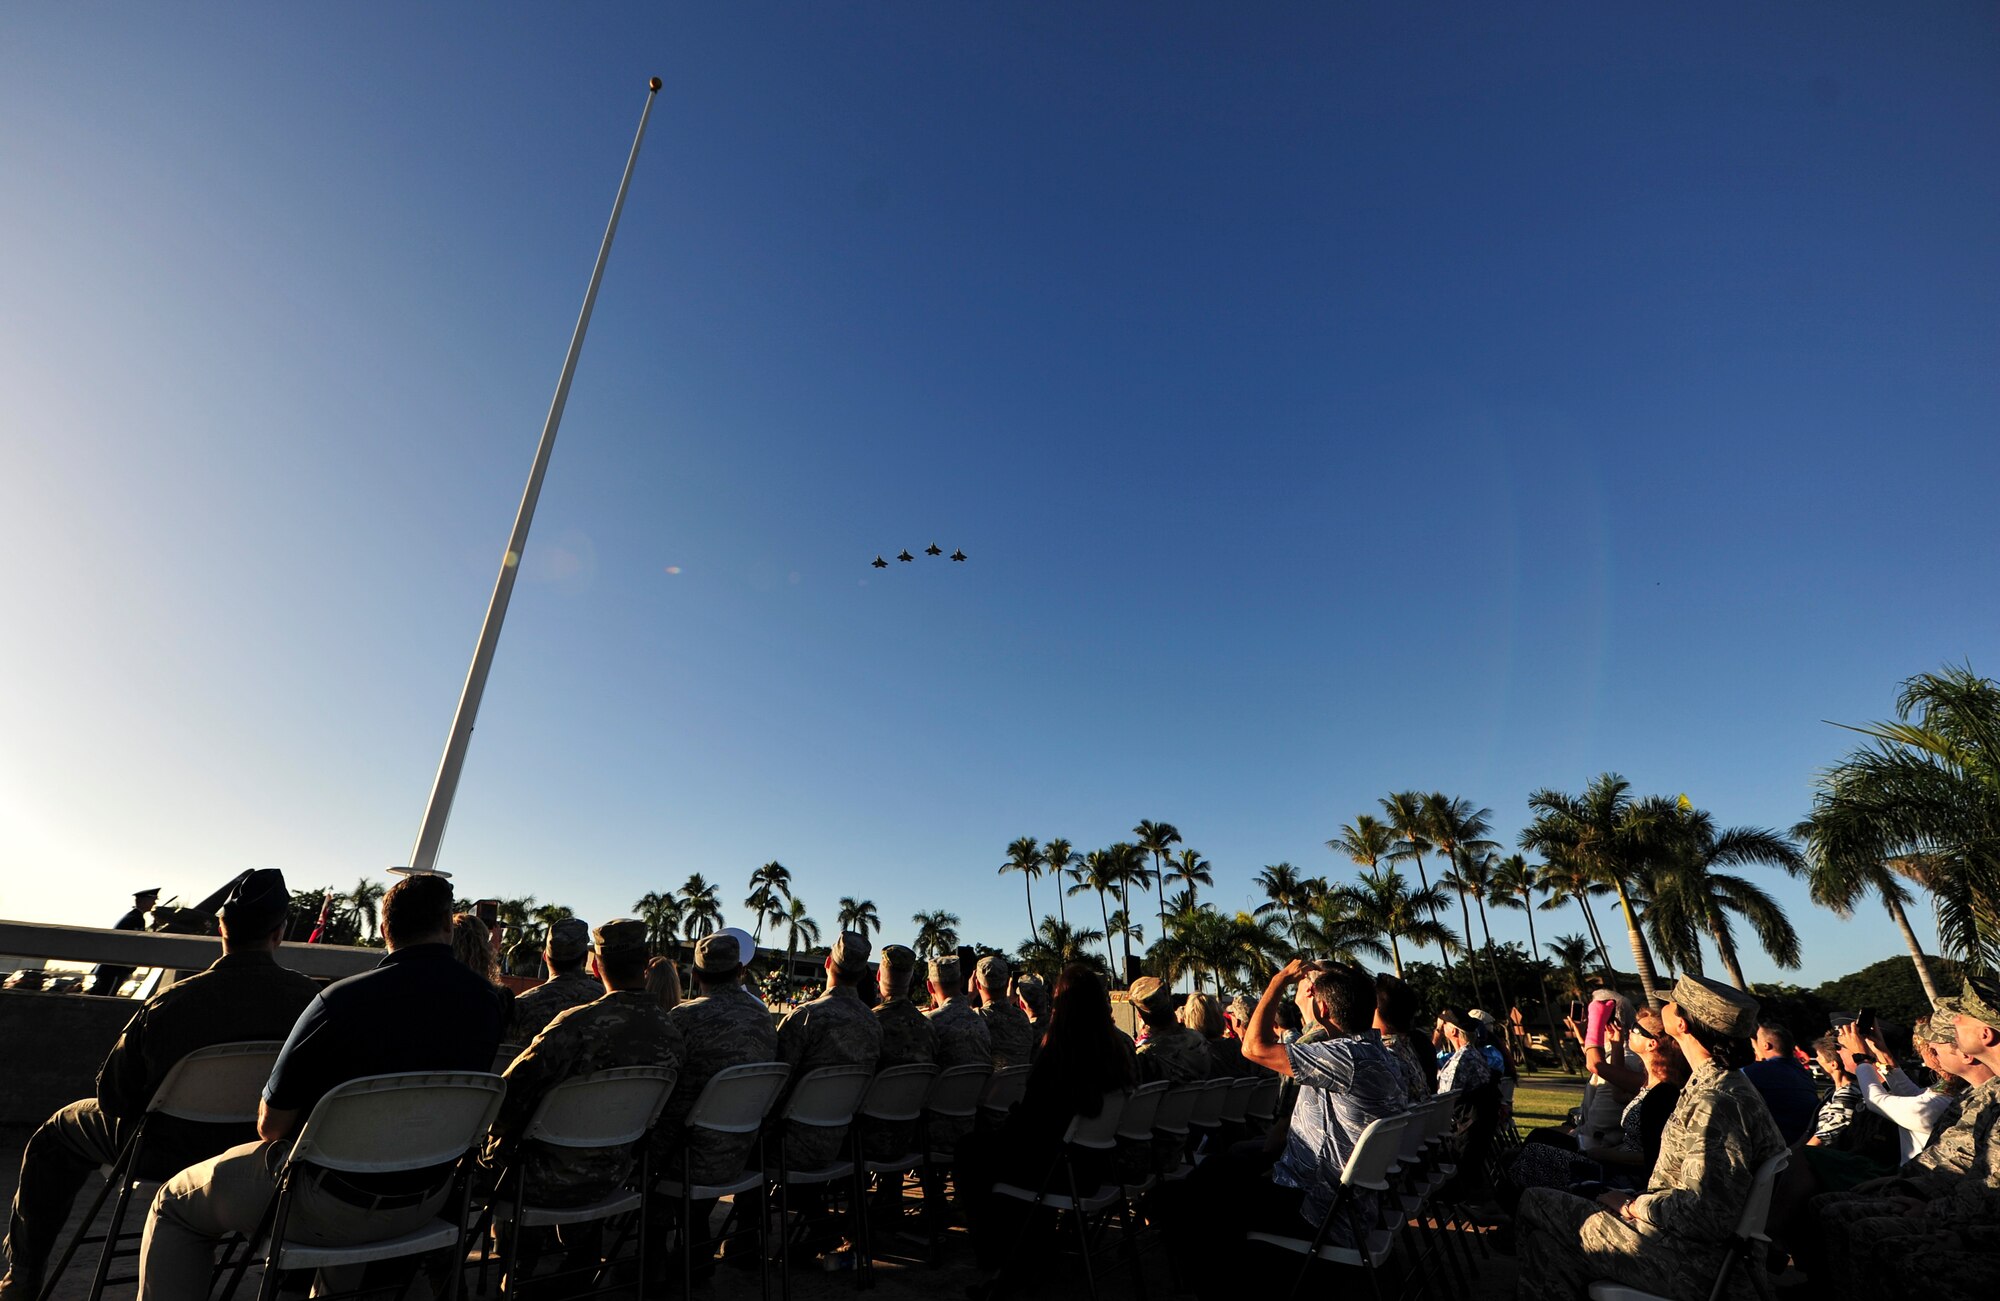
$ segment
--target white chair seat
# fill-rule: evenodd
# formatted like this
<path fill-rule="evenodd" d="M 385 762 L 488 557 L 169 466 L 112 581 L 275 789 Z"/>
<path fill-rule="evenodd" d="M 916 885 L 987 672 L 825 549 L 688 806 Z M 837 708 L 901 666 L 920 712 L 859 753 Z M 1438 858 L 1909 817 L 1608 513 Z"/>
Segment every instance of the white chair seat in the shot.
<path fill-rule="evenodd" d="M 1657 1295 L 1616 1283 L 1602 1280 L 1590 1283 L 1588 1292 L 1591 1301 L 1668 1301 Z"/>
<path fill-rule="evenodd" d="M 685 1195 L 693 1200 L 712 1199 L 738 1195 L 762 1187 L 765 1181 L 762 1172 L 746 1174 L 734 1180 L 716 1184 L 695 1184 L 686 1186 Z M 679 1197 L 683 1195 L 683 1184 L 677 1180 L 667 1179 L 658 1182 L 657 1189 L 666 1196 Z"/>
<path fill-rule="evenodd" d="M 597 1201 L 572 1207 L 539 1206 L 532 1204 L 522 1208 L 520 1223 L 526 1227 L 545 1227 L 585 1223 L 627 1213 L 640 1205 L 641 1197 L 635 1190 L 623 1189 Z M 502 1222 L 513 1222 L 514 1207 L 510 1204 L 496 1203 L 493 1208 L 494 1218 Z"/>
<path fill-rule="evenodd" d="M 1368 1260 L 1364 1261 L 1360 1249 L 1329 1244 L 1322 1246 L 1318 1253 L 1319 1259 L 1332 1263 L 1356 1267 L 1366 1264 L 1378 1269 L 1386 1262 L 1393 1248 L 1393 1235 L 1387 1229 L 1375 1229 L 1368 1233 L 1366 1243 Z M 1247 1236 L 1247 1240 L 1275 1245 L 1302 1255 L 1311 1251 L 1311 1240 L 1253 1230 Z"/>
<path fill-rule="evenodd" d="M 443 1220 L 434 1220 L 429 1226 L 398 1237 L 344 1246 L 286 1242 L 276 1252 L 276 1264 L 279 1269 L 323 1269 L 412 1255 L 452 1246 L 459 1242 L 461 1229 Z"/>
<path fill-rule="evenodd" d="M 1065 1194 L 1050 1193 L 1038 1196 L 1034 1190 L 1002 1183 L 995 1184 L 992 1191 L 997 1194 L 1032 1204 L 1036 1203 L 1057 1210 L 1069 1211 L 1080 1210 L 1086 1214 L 1094 1214 L 1118 1203 L 1123 1197 L 1123 1188 L 1115 1185 L 1102 1187 L 1076 1201 Z"/>

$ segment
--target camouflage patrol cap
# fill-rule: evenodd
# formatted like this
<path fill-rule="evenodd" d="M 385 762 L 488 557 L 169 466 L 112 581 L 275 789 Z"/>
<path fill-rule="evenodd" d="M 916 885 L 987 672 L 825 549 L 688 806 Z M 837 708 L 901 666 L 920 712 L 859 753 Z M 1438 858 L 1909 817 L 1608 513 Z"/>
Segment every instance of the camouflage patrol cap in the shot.
<path fill-rule="evenodd" d="M 1974 1020 L 2000 1033 L 2000 981 L 1992 978 L 1967 975 L 1957 1002 L 1958 1015 Z"/>
<path fill-rule="evenodd" d="M 1956 1019 L 1958 1012 L 1957 999 L 1946 998 L 1938 1000 L 1932 1016 L 1922 1021 L 1918 1034 L 1920 1038 L 1934 1045 L 1956 1045 Z"/>
<path fill-rule="evenodd" d="M 695 947 L 695 970 L 701 975 L 711 977 L 728 977 L 742 967 L 742 957 L 740 945 L 732 935 L 717 933 L 702 938 Z"/>
<path fill-rule="evenodd" d="M 641 920 L 626 918 L 612 920 L 597 927 L 593 936 L 592 948 L 600 958 L 614 960 L 647 956 L 650 952 L 646 924 Z"/>
<path fill-rule="evenodd" d="M 550 927 L 546 946 L 549 956 L 559 962 L 575 962 L 581 960 L 591 945 L 591 932 L 587 922 L 579 918 L 567 917 L 556 922 Z"/>
<path fill-rule="evenodd" d="M 836 969 L 844 973 L 854 973 L 865 969 L 871 956 L 872 948 L 866 936 L 856 932 L 844 931 L 835 942 L 830 953 L 830 959 Z"/>
<path fill-rule="evenodd" d="M 909 947 L 898 944 L 884 945 L 879 956 L 883 966 L 896 976 L 905 976 L 914 972 L 917 960 L 914 951 Z"/>
<path fill-rule="evenodd" d="M 1024 974 L 1017 978 L 1015 987 L 1017 995 L 1028 1004 L 1036 1018 L 1046 1015 L 1050 1005 L 1050 997 L 1046 984 L 1040 977 L 1030 974 Z"/>
<path fill-rule="evenodd" d="M 933 959 L 929 962 L 928 975 L 930 980 L 941 985 L 955 984 L 962 979 L 960 964 L 956 956 Z"/>
<path fill-rule="evenodd" d="M 1730 1037 L 1743 1038 L 1753 1033 L 1756 1027 L 1760 1005 L 1756 999 L 1739 990 L 1704 977 L 1688 973 L 1681 976 L 1672 991 L 1671 999 L 1679 1008 L 1683 1016 L 1705 1028 Z"/>
<path fill-rule="evenodd" d="M 1003 956 L 996 954 L 989 954 L 979 959 L 975 968 L 978 981 L 983 987 L 991 989 L 1003 989 L 1010 974 L 1009 964 Z"/>
<path fill-rule="evenodd" d="M 1173 997 L 1170 989 L 1157 978 L 1146 976 L 1132 982 L 1127 991 L 1128 1000 L 1143 1007 L 1149 1012 L 1158 1013 L 1168 1011 L 1172 1006 Z"/>

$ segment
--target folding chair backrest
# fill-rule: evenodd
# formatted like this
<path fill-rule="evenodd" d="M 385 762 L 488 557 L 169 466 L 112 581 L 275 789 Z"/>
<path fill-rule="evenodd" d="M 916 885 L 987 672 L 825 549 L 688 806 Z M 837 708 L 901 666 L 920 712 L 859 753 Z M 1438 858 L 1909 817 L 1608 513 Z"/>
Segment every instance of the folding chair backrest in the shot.
<path fill-rule="evenodd" d="M 496 1050 L 493 1069 L 494 1074 L 504 1074 L 524 1049 L 523 1045 L 507 1043 L 502 1043 Z"/>
<path fill-rule="evenodd" d="M 1188 1131 L 1191 1116 L 1204 1087 L 1201 1083 L 1184 1083 L 1171 1086 L 1165 1094 L 1155 1115 L 1154 1125 L 1156 1131 L 1177 1137 L 1185 1137 Z"/>
<path fill-rule="evenodd" d="M 1222 1113 L 1232 1081 L 1224 1079 L 1198 1082 L 1198 1089 L 1190 1122 L 1194 1128 L 1213 1129 L 1220 1124 Z"/>
<path fill-rule="evenodd" d="M 1437 1109 L 1435 1101 L 1428 1101 L 1412 1108 L 1408 1118 L 1409 1122 L 1403 1130 L 1397 1160 L 1398 1164 L 1410 1164 L 1420 1160 L 1424 1146 L 1430 1134 L 1431 1113 Z"/>
<path fill-rule="evenodd" d="M 869 1120 L 888 1123 L 907 1122 L 919 1119 L 939 1069 L 931 1064 L 910 1064 L 885 1068 L 876 1074 L 863 1099 L 857 1114 Z"/>
<path fill-rule="evenodd" d="M 1030 1066 L 1025 1065 L 1007 1067 L 994 1071 L 988 1082 L 980 1103 L 983 1109 L 1000 1112 L 1010 1110 L 1024 1095 Z"/>
<path fill-rule="evenodd" d="M 1405 1113 L 1398 1116 L 1382 1118 L 1370 1123 L 1362 1132 L 1342 1171 L 1342 1184 L 1379 1191 L 1387 1189 L 1386 1171 L 1394 1162 L 1400 1149 L 1402 1133 L 1412 1117 Z"/>
<path fill-rule="evenodd" d="M 308 1162 L 317 1167 L 351 1173 L 380 1173 L 422 1169 L 457 1161 L 488 1131 L 504 1097 L 504 1082 L 491 1074 L 464 1072 L 410 1072 L 363 1077 L 337 1086 L 318 1101 L 290 1153 L 290 1163 Z"/>
<path fill-rule="evenodd" d="M 1157 1123 L 1157 1113 L 1169 1087 L 1165 1081 L 1154 1081 L 1137 1087 L 1126 1100 L 1116 1132 L 1117 1139 L 1132 1142 L 1150 1142 Z"/>
<path fill-rule="evenodd" d="M 792 1122 L 820 1128 L 843 1128 L 851 1124 L 874 1075 L 872 1068 L 860 1065 L 822 1067 L 809 1072 L 799 1079 L 784 1110 L 784 1118 Z"/>
<path fill-rule="evenodd" d="M 175 1063 L 153 1094 L 147 1110 L 189 1121 L 212 1123 L 255 1123 L 263 1090 L 283 1046 L 282 1041 L 247 1041 L 214 1045 L 191 1052 Z"/>
<path fill-rule="evenodd" d="M 1755 1174 L 1751 1191 L 1737 1228 L 1737 1236 L 1746 1240 L 1767 1240 L 1765 1231 L 1776 1179 L 1788 1164 L 1789 1151 L 1781 1151 L 1761 1165 Z"/>
<path fill-rule="evenodd" d="M 542 1097 L 524 1137 L 552 1146 L 587 1149 L 629 1146 L 650 1131 L 672 1090 L 676 1072 L 668 1067 L 635 1066 L 606 1069 L 562 1082 Z"/>
<path fill-rule="evenodd" d="M 1115 1090 L 1104 1094 L 1099 1113 L 1096 1117 L 1074 1116 L 1065 1135 L 1065 1142 L 1071 1145 L 1096 1150 L 1109 1150 L 1115 1147 L 1121 1118 L 1128 1095 L 1122 1090 Z"/>
<path fill-rule="evenodd" d="M 1247 1116 L 1252 1119 L 1269 1120 L 1275 1117 L 1282 1087 L 1282 1080 L 1274 1075 L 1258 1078 L 1247 1108 Z"/>
<path fill-rule="evenodd" d="M 1441 1140 L 1450 1130 L 1455 1117 L 1458 1094 L 1454 1092 L 1437 1095 L 1431 1100 L 1431 1109 L 1428 1118 L 1428 1139 L 1433 1140 Z"/>
<path fill-rule="evenodd" d="M 953 1118 L 970 1118 L 977 1114 L 981 1099 L 993 1074 L 990 1065 L 974 1063 L 946 1068 L 938 1074 L 926 1098 L 924 1109 L 931 1114 Z"/>
<path fill-rule="evenodd" d="M 763 1062 L 728 1067 L 712 1076 L 690 1110 L 685 1122 L 688 1127 L 733 1134 L 753 1133 L 759 1130 L 790 1074 L 791 1066 L 782 1062 Z"/>
<path fill-rule="evenodd" d="M 1246 1120 L 1251 1095 L 1258 1086 L 1256 1079 L 1242 1078 L 1229 1081 L 1228 1086 L 1223 1092 L 1220 1118 L 1224 1123 L 1241 1124 Z"/>

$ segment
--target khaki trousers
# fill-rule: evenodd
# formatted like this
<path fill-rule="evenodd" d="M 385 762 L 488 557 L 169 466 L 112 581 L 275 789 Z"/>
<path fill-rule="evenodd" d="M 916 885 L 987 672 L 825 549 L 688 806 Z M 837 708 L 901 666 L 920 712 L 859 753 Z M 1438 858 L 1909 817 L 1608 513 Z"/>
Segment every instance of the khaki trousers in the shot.
<path fill-rule="evenodd" d="M 181 1172 L 158 1191 L 148 1216 L 141 1247 L 139 1295 L 142 1301 L 198 1301 L 210 1292 L 216 1243 L 228 1233 L 254 1234 L 276 1194 L 288 1144 L 261 1142 L 242 1145 Z M 286 1231 L 287 1241 L 324 1245 L 348 1245 L 395 1237 L 421 1228 L 436 1217 L 450 1195 L 449 1185 L 418 1204 L 387 1209 L 365 1209 L 330 1195 L 311 1179 L 294 1179 L 292 1204 Z"/>

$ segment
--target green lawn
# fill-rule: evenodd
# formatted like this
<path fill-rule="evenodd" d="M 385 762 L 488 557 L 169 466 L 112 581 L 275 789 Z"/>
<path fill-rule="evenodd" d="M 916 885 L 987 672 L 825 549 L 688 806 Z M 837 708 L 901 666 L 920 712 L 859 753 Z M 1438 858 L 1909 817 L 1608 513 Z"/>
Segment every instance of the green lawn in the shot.
<path fill-rule="evenodd" d="M 1580 1105 L 1584 1080 L 1580 1075 L 1539 1074 L 1519 1076 L 1514 1102 L 1514 1123 L 1524 1133 L 1540 1127 L 1562 1124 L 1571 1109 Z"/>

